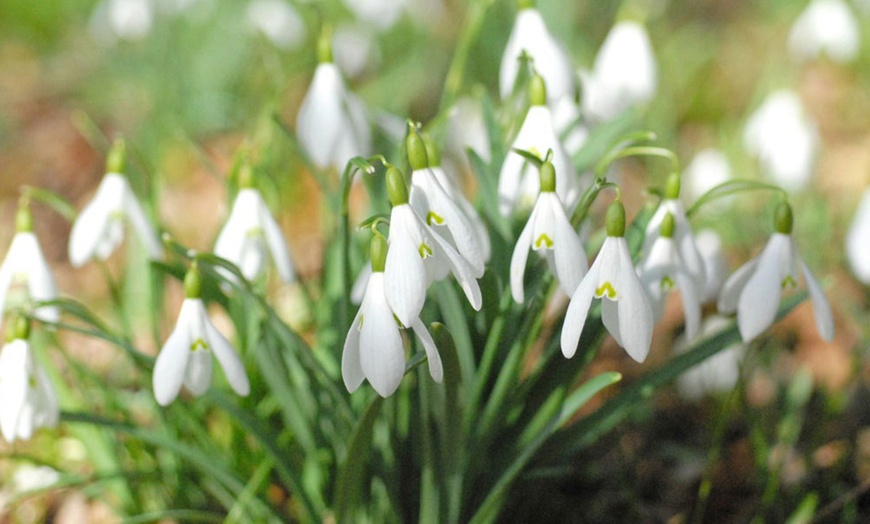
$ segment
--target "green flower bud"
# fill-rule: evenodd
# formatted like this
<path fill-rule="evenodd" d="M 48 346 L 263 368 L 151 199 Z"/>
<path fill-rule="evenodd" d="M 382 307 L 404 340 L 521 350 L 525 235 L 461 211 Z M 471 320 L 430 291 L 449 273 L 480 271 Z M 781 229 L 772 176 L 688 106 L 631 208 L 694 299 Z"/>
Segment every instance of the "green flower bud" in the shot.
<path fill-rule="evenodd" d="M 624 207 L 620 200 L 616 200 L 608 206 L 606 217 L 606 226 L 607 236 L 612 237 L 624 237 L 626 219 Z"/>
<path fill-rule="evenodd" d="M 669 176 L 666 182 L 664 195 L 666 199 L 678 199 L 680 195 L 681 187 L 681 176 L 676 172 L 672 172 Z"/>
<path fill-rule="evenodd" d="M 376 273 L 384 271 L 388 248 L 387 240 L 381 234 L 376 234 L 371 238 L 370 249 L 370 254 L 372 271 Z"/>
<path fill-rule="evenodd" d="M 254 187 L 254 173 L 253 169 L 249 163 L 245 162 L 239 167 L 238 178 L 238 185 L 239 189 L 248 189 Z"/>
<path fill-rule="evenodd" d="M 393 166 L 389 166 L 386 172 L 386 183 L 388 196 L 392 206 L 396 206 L 408 203 L 408 190 L 404 176 L 398 169 Z"/>
<path fill-rule="evenodd" d="M 332 32 L 331 28 L 327 26 L 323 30 L 318 40 L 317 47 L 318 63 L 329 63 L 333 62 L 333 55 L 331 39 L 332 39 Z"/>
<path fill-rule="evenodd" d="M 106 171 L 109 173 L 124 173 L 126 169 L 127 158 L 126 143 L 123 139 L 116 139 L 113 144 L 107 156 L 106 165 Z"/>
<path fill-rule="evenodd" d="M 424 133 L 422 136 L 426 150 L 427 156 L 429 163 L 429 167 L 436 167 L 441 165 L 441 161 L 440 152 L 437 146 L 430 136 Z"/>
<path fill-rule="evenodd" d="M 15 222 L 16 232 L 33 232 L 33 218 L 29 206 L 29 204 L 26 199 L 22 199 L 19 204 L 15 218 Z"/>
<path fill-rule="evenodd" d="M 782 201 L 777 207 L 775 211 L 774 222 L 776 232 L 786 234 L 791 234 L 793 227 L 793 214 L 791 206 L 787 201 Z"/>
<path fill-rule="evenodd" d="M 7 343 L 17 339 L 25 340 L 29 339 L 31 326 L 30 321 L 25 315 L 17 314 L 9 323 L 7 330 L 7 335 L 6 337 Z"/>
<path fill-rule="evenodd" d="M 191 299 L 201 298 L 202 289 L 202 276 L 196 261 L 194 260 L 187 272 L 184 281 L 184 285 L 185 297 Z"/>
<path fill-rule="evenodd" d="M 660 227 L 660 236 L 664 238 L 673 238 L 675 227 L 675 220 L 673 215 L 669 212 L 665 214 L 665 216 Z"/>
<path fill-rule="evenodd" d="M 414 124 L 409 121 L 409 132 L 406 138 L 406 149 L 410 165 L 412 170 L 424 169 L 430 166 L 427 154 L 427 150 L 424 141 L 417 132 Z"/>
<path fill-rule="evenodd" d="M 546 85 L 543 77 L 536 73 L 531 78 L 529 89 L 530 100 L 531 106 L 542 106 L 546 105 L 547 97 Z"/>
<path fill-rule="evenodd" d="M 556 178 L 555 169 L 552 163 L 548 159 L 540 166 L 540 192 L 555 192 L 556 186 Z"/>

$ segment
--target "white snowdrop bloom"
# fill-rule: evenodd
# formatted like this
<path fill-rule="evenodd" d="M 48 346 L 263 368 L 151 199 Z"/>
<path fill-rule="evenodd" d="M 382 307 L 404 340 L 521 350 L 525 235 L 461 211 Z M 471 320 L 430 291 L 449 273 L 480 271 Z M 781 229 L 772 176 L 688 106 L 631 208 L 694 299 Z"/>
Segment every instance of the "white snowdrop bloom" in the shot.
<path fill-rule="evenodd" d="M 452 273 L 462 288 L 473 308 L 478 311 L 482 302 L 481 293 L 472 268 L 464 258 L 444 239 L 435 231 L 425 224 L 410 205 L 403 175 L 395 167 L 389 167 L 386 172 L 388 193 L 393 206 L 390 219 L 389 246 L 385 269 L 385 288 L 387 300 L 401 323 L 406 326 L 411 325 L 421 312 L 427 289 L 431 282 L 441 279 Z"/>
<path fill-rule="evenodd" d="M 399 18 L 405 8 L 406 0 L 343 0 L 343 3 L 356 15 L 358 19 L 369 24 L 378 30 L 385 30 L 391 28 Z"/>
<path fill-rule="evenodd" d="M 792 27 L 788 39 L 788 48 L 793 59 L 799 63 L 813 60 L 824 54 L 835 62 L 846 63 L 854 60 L 860 47 L 860 34 L 858 24 L 849 6 L 842 0 L 811 0 Z"/>
<path fill-rule="evenodd" d="M 532 152 L 543 158 L 551 149 L 553 153 L 552 162 L 556 170 L 556 190 L 566 209 L 573 209 L 580 195 L 579 184 L 571 161 L 558 138 L 553 123 L 552 113 L 544 102 L 546 89 L 540 76 L 534 75 L 531 84 L 531 95 L 532 104 L 512 145 L 512 150 L 507 153 L 499 175 L 498 195 L 499 199 L 499 210 L 502 215 L 508 216 L 518 209 L 526 209 L 532 207 L 540 191 L 538 169 L 513 149 L 519 149 Z"/>
<path fill-rule="evenodd" d="M 747 262 L 731 275 L 722 287 L 718 303 L 719 311 L 726 314 L 737 312 L 738 327 L 745 343 L 753 340 L 770 326 L 774 321 L 783 290 L 796 287 L 800 268 L 812 302 L 817 328 L 822 339 L 829 342 L 834 338 L 834 327 L 832 311 L 821 287 L 798 253 L 791 235 L 793 219 L 790 205 L 782 202 L 776 210 L 775 231 L 760 255 Z"/>
<path fill-rule="evenodd" d="M 247 396 L 250 390 L 249 381 L 242 362 L 231 343 L 218 331 L 209 318 L 201 298 L 201 276 L 195 263 L 188 271 L 184 284 L 186 298 L 182 304 L 175 328 L 163 346 L 156 360 L 153 372 L 153 389 L 158 404 L 165 406 L 176 400 L 183 384 L 194 396 L 200 396 L 207 390 L 211 382 L 213 353 L 221 366 L 230 385 L 238 395 Z"/>
<path fill-rule="evenodd" d="M 788 191 L 797 191 L 806 187 L 811 177 L 819 141 L 816 129 L 805 113 L 798 95 L 792 91 L 780 90 L 769 95 L 747 122 L 743 136 L 744 146 L 750 154 L 758 158 L 764 174 L 769 175 L 776 183 Z"/>
<path fill-rule="evenodd" d="M 846 257 L 853 274 L 863 283 L 870 284 L 870 190 L 866 190 L 861 199 L 846 235 Z"/>
<path fill-rule="evenodd" d="M 695 236 L 695 242 L 703 262 L 705 279 L 699 293 L 701 304 L 714 303 L 727 276 L 727 262 L 722 247 L 722 241 L 718 234 L 710 229 L 705 229 L 698 232 Z"/>
<path fill-rule="evenodd" d="M 342 376 L 348 391 L 353 392 L 360 386 L 364 379 L 368 379 L 373 388 L 383 397 L 389 397 L 398 387 L 405 373 L 405 351 L 397 318 L 386 298 L 384 269 L 388 246 L 382 237 L 375 236 L 372 241 L 372 261 L 370 277 L 367 282 L 361 306 L 350 327 L 345 342 L 342 357 Z M 442 363 L 433 339 L 419 318 L 415 316 L 410 323 L 400 327 L 410 327 L 421 341 L 427 356 L 430 374 L 435 381 L 441 383 L 443 376 Z"/>
<path fill-rule="evenodd" d="M 697 336 L 700 327 L 701 309 L 699 290 L 693 277 L 684 263 L 674 238 L 675 220 L 673 214 L 667 213 L 661 223 L 659 236 L 655 240 L 638 267 L 639 278 L 647 292 L 652 307 L 654 323 L 660 320 L 663 314 L 665 298 L 674 290 L 680 290 L 686 326 L 686 336 L 690 342 Z"/>
<path fill-rule="evenodd" d="M 502 58 L 499 81 L 501 97 L 505 99 L 510 96 L 519 73 L 521 64 L 518 59 L 524 51 L 532 58 L 535 71 L 545 79 L 549 95 L 548 101 L 554 102 L 566 95 L 573 95 L 576 89 L 575 77 L 569 56 L 561 44 L 550 34 L 540 13 L 536 8 L 528 7 L 519 11 Z"/>
<path fill-rule="evenodd" d="M 296 132 L 301 145 L 315 166 L 321 169 L 332 168 L 342 174 L 349 159 L 357 156 L 369 156 L 372 146 L 372 139 L 366 110 L 361 100 L 347 89 L 337 66 L 332 62 L 331 49 L 328 44 L 321 43 L 321 61 L 317 67 L 308 92 L 302 101 L 297 118 Z"/>
<path fill-rule="evenodd" d="M 306 40 L 306 30 L 303 20 L 291 4 L 283 0 L 254 0 L 247 5 L 245 13 L 245 18 L 248 28 L 263 35 L 275 46 L 284 50 L 296 49 Z"/>
<path fill-rule="evenodd" d="M 564 137 L 563 143 L 566 152 L 572 157 L 580 151 L 587 141 L 589 134 L 589 129 L 584 123 L 580 121 L 581 113 L 580 105 L 576 102 L 572 96 L 565 96 L 556 102 L 552 111 L 554 127 L 558 136 Z"/>
<path fill-rule="evenodd" d="M 56 395 L 45 372 L 35 361 L 26 334 L 7 342 L 0 353 L 0 429 L 5 440 L 11 443 L 18 439 L 29 440 L 36 430 L 42 427 L 52 428 L 57 425 L 59 416 L 59 407 Z"/>
<path fill-rule="evenodd" d="M 620 201 L 614 201 L 607 210 L 607 236 L 596 259 L 572 295 L 564 322 L 561 337 L 561 349 L 566 358 L 571 358 L 575 353 L 594 297 L 602 300 L 602 318 L 604 325 L 619 345 L 625 348 L 628 354 L 639 363 L 644 361 L 650 349 L 654 324 L 652 309 L 645 291 L 636 273 L 624 235 L 625 225 L 625 211 Z"/>
<path fill-rule="evenodd" d="M 97 39 L 105 43 L 111 44 L 118 40 L 134 41 L 143 39 L 149 35 L 153 27 L 155 19 L 155 6 L 152 0 L 104 0 L 96 6 L 91 16 L 89 27 L 91 34 Z"/>
<path fill-rule="evenodd" d="M 727 158 L 720 150 L 713 148 L 706 148 L 697 152 L 691 161 L 685 169 L 682 182 L 684 202 L 693 202 L 713 188 L 732 179 L 731 168 Z"/>
<path fill-rule="evenodd" d="M 289 252 L 289 248 L 281 230 L 262 198 L 258 190 L 244 184 L 237 195 L 230 214 L 216 241 L 214 254 L 235 264 L 248 281 L 256 280 L 263 272 L 267 256 L 273 260 L 280 277 L 285 283 L 295 281 L 295 273 Z"/>
<path fill-rule="evenodd" d="M 491 146 L 487 131 L 482 107 L 479 101 L 471 97 L 466 96 L 458 99 L 449 112 L 446 137 L 446 153 L 462 162 L 462 165 L 467 167 L 467 149 L 471 149 L 483 160 L 488 163 L 491 158 Z"/>
<path fill-rule="evenodd" d="M 692 400 L 699 400 L 708 394 L 728 391 L 734 388 L 739 378 L 741 362 L 745 353 L 746 346 L 742 344 L 732 344 L 691 368 L 679 376 L 677 380 L 678 391 L 685 398 Z M 726 318 L 715 314 L 703 321 L 700 334 L 700 338 L 706 338 L 723 330 L 729 325 L 730 321 Z M 680 337 L 675 341 L 674 346 L 676 353 L 684 353 L 690 348 L 686 337 Z"/>
<path fill-rule="evenodd" d="M 410 195 L 410 204 L 420 217 L 424 217 L 427 224 L 435 230 L 457 250 L 472 268 L 475 278 L 480 278 L 484 272 L 485 259 L 484 240 L 480 238 L 479 231 L 473 224 L 471 219 L 450 192 L 444 187 L 443 182 L 448 182 L 443 175 L 443 181 L 438 179 L 432 168 L 423 139 L 418 135 L 414 126 L 410 125 L 410 130 L 405 143 L 410 164 L 412 169 Z"/>
<path fill-rule="evenodd" d="M 51 487 L 61 480 L 61 475 L 57 470 L 45 465 L 35 465 L 24 463 L 15 468 L 11 481 L 13 493 L 20 494 L 25 493 L 30 491 L 41 490 Z"/>
<path fill-rule="evenodd" d="M 484 262 L 489 261 L 491 256 L 491 244 L 487 228 L 479 214 L 468 200 L 467 200 L 462 192 L 453 182 L 454 177 L 448 176 L 444 168 L 438 165 L 431 165 L 429 171 L 441 185 L 453 201 L 458 205 L 460 209 L 468 219 L 473 230 Z"/>
<path fill-rule="evenodd" d="M 602 122 L 614 119 L 627 109 L 651 101 L 656 93 L 657 85 L 657 65 L 649 37 L 643 25 L 634 21 L 625 20 L 616 23 L 605 39 L 597 55 L 592 71 L 581 71 L 581 80 L 583 84 L 582 104 L 586 115 L 595 121 Z"/>
<path fill-rule="evenodd" d="M 349 77 L 355 78 L 374 67 L 380 60 L 380 54 L 375 36 L 368 26 L 343 24 L 337 28 L 333 36 L 334 60 L 342 72 Z"/>
<path fill-rule="evenodd" d="M 29 298 L 34 301 L 49 301 L 57 298 L 57 288 L 54 276 L 43 254 L 39 242 L 32 229 L 32 218 L 27 204 L 21 204 L 16 217 L 16 231 L 5 258 L 0 266 L 0 319 L 14 284 L 21 284 L 26 287 Z M 50 322 L 57 322 L 61 316 L 58 306 L 40 306 L 32 312 L 39 319 Z"/>
<path fill-rule="evenodd" d="M 562 203 L 555 192 L 556 178 L 553 166 L 548 160 L 540 167 L 541 192 L 528 220 L 519 236 L 512 255 L 510 269 L 511 292 L 515 302 L 524 303 L 524 290 L 523 279 L 530 248 L 546 258 L 548 265 L 555 275 L 563 292 L 569 297 L 573 294 L 588 268 L 585 252 L 578 234 L 571 225 Z"/>

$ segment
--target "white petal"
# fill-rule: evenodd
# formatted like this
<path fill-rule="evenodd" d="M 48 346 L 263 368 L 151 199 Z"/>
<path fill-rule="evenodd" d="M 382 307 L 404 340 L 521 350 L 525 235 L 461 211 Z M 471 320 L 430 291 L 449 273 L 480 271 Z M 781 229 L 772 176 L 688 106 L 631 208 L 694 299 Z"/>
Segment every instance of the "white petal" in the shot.
<path fill-rule="evenodd" d="M 748 342 L 754 339 L 771 325 L 775 317 L 781 295 L 781 282 L 782 276 L 779 266 L 780 253 L 777 249 L 785 244 L 773 244 L 773 236 L 759 258 L 756 269 L 746 283 L 740 295 L 737 308 L 739 329 L 744 342 Z"/>
<path fill-rule="evenodd" d="M 210 388 L 213 363 L 212 352 L 205 348 L 199 347 L 191 352 L 188 360 L 183 383 L 186 388 L 193 396 L 198 397 L 205 393 Z"/>
<path fill-rule="evenodd" d="M 250 232 L 258 227 L 258 217 L 259 213 L 256 206 L 256 190 L 244 189 L 239 192 L 234 202 L 229 215 L 215 242 L 214 254 L 241 268 L 243 257 L 243 251 L 246 246 L 246 238 Z M 230 273 L 225 271 L 224 276 L 230 280 L 236 278 Z"/>
<path fill-rule="evenodd" d="M 366 264 L 361 270 L 353 284 L 350 295 L 350 299 L 352 304 L 358 305 L 362 303 L 367 285 L 372 273 L 372 269 L 370 264 Z"/>
<path fill-rule="evenodd" d="M 377 281 L 385 278 L 383 273 L 374 273 L 370 282 L 366 301 L 362 309 L 362 322 L 360 334 L 360 363 L 363 371 L 374 389 L 383 397 L 391 395 L 398 387 L 404 375 L 405 367 L 405 354 L 399 329 L 383 293 L 378 291 L 383 285 Z"/>
<path fill-rule="evenodd" d="M 870 238 L 870 189 L 865 191 L 856 209 L 855 214 L 846 236 L 846 254 L 850 267 L 857 278 L 865 284 L 870 284 L 870 243 L 866 240 Z"/>
<path fill-rule="evenodd" d="M 443 379 L 443 368 L 441 358 L 434 341 L 431 335 L 428 331 L 423 323 L 418 319 L 411 327 L 417 335 L 422 343 L 427 356 L 429 371 L 431 376 L 436 383 L 441 383 Z"/>
<path fill-rule="evenodd" d="M 348 331 L 343 349 L 342 358 L 342 377 L 347 390 L 352 393 L 361 385 L 365 378 L 360 361 L 360 324 L 362 311 L 359 311 L 355 317 Z"/>
<path fill-rule="evenodd" d="M 0 430 L 7 441 L 12 442 L 16 439 L 19 420 L 27 398 L 30 350 L 27 342 L 21 339 L 16 339 L 6 344 L 0 353 Z"/>
<path fill-rule="evenodd" d="M 179 324 L 168 338 L 157 357 L 153 373 L 153 387 L 156 400 L 162 407 L 170 404 L 177 396 L 184 381 L 191 352 L 191 339 L 188 326 Z"/>
<path fill-rule="evenodd" d="M 599 265 L 599 260 L 597 259 L 580 283 L 571 298 L 564 320 L 561 336 L 561 348 L 564 356 L 569 359 L 575 354 L 579 340 L 583 330 L 598 279 Z"/>
<path fill-rule="evenodd" d="M 22 240 L 26 240 L 27 252 L 27 267 L 23 269 L 27 272 L 27 283 L 31 299 L 37 301 L 49 301 L 57 298 L 57 288 L 53 274 L 43 254 L 36 236 L 32 233 L 18 233 Z M 55 322 L 59 320 L 60 312 L 58 306 L 42 306 L 35 312 L 37 317 L 44 321 Z"/>
<path fill-rule="evenodd" d="M 403 325 L 410 325 L 419 315 L 422 309 L 427 289 L 427 283 L 426 272 L 418 248 L 409 236 L 396 229 L 399 225 L 394 220 L 391 224 L 390 239 L 385 268 L 385 291 L 390 306 Z"/>
<path fill-rule="evenodd" d="M 604 298 L 602 300 L 602 309 L 601 314 L 602 322 L 607 330 L 619 345 L 623 346 L 619 323 L 619 302 Z"/>
<path fill-rule="evenodd" d="M 754 273 L 758 262 L 758 258 L 753 258 L 746 262 L 727 279 L 722 287 L 717 305 L 718 312 L 725 314 L 731 314 L 737 310 L 740 295 L 746 284 Z"/>
<path fill-rule="evenodd" d="M 510 272 L 510 278 L 511 292 L 514 300 L 521 305 L 524 301 L 524 286 L 523 279 L 527 260 L 532 240 L 532 235 L 534 223 L 538 209 L 537 205 L 533 211 L 517 240 L 511 259 Z"/>
<path fill-rule="evenodd" d="M 296 278 L 294 269 L 290 254 L 289 247 L 282 232 L 275 219 L 269 211 L 264 202 L 260 208 L 260 217 L 261 223 L 270 254 L 280 277 L 284 282 L 288 283 L 293 282 Z"/>
<path fill-rule="evenodd" d="M 59 420 L 59 406 L 56 394 L 46 373 L 42 368 L 36 368 L 36 374 L 38 393 L 40 400 L 39 419 L 36 423 L 41 427 L 52 428 L 56 426 Z"/>
<path fill-rule="evenodd" d="M 676 274 L 676 285 L 680 290 L 686 325 L 686 337 L 689 342 L 692 342 L 698 334 L 700 329 L 701 309 L 698 293 L 695 287 L 694 281 L 688 273 L 680 272 Z"/>
<path fill-rule="evenodd" d="M 151 224 L 139 202 L 129 185 L 125 180 L 126 188 L 124 202 L 125 207 L 124 211 L 147 253 L 150 259 L 155 260 L 161 260 L 163 257 L 163 252 L 162 245 L 153 226 Z"/>
<path fill-rule="evenodd" d="M 206 333 L 208 338 L 207 342 L 221 366 L 228 381 L 233 390 L 240 396 L 247 396 L 250 391 L 250 386 L 248 377 L 241 359 L 232 345 L 216 328 L 207 316 L 204 319 Z"/>
<path fill-rule="evenodd" d="M 800 264 L 813 306 L 814 315 L 818 331 L 822 339 L 827 342 L 831 342 L 834 337 L 834 326 L 832 310 L 826 297 L 820 285 L 804 261 L 800 259 Z"/>
<path fill-rule="evenodd" d="M 618 315 L 620 319 L 620 335 L 623 346 L 631 357 L 638 362 L 643 362 L 648 354 L 652 338 L 653 326 L 653 317 L 651 308 L 642 286 L 634 270 L 627 244 L 624 238 L 619 238 L 619 247 L 620 263 L 617 287 L 620 294 L 618 298 Z"/>
<path fill-rule="evenodd" d="M 557 198 L 553 198 L 554 215 L 555 241 L 554 253 L 556 273 L 561 289 L 567 296 L 571 296 L 588 269 L 588 261 L 578 234 L 571 225 L 562 207 L 561 203 Z"/>
<path fill-rule="evenodd" d="M 70 235 L 69 244 L 69 258 L 73 267 L 80 267 L 96 256 L 98 246 L 105 236 L 111 216 L 116 210 L 122 208 L 124 179 L 119 174 L 106 174 L 93 198 L 82 210 L 73 224 Z"/>
<path fill-rule="evenodd" d="M 332 158 L 341 126 L 348 125 L 342 112 L 342 102 L 346 90 L 338 69 L 333 63 L 321 63 L 317 67 L 308 92 L 303 100 L 298 112 L 296 131 L 299 142 L 315 165 L 319 168 L 323 169 L 337 163 L 337 159 Z"/>
<path fill-rule="evenodd" d="M 433 231 L 430 237 L 437 247 L 434 247 L 439 253 L 444 255 L 450 267 L 450 269 L 466 296 L 473 309 L 479 310 L 482 304 L 482 297 L 478 282 L 474 276 L 472 269 L 461 255 L 435 232 Z"/>

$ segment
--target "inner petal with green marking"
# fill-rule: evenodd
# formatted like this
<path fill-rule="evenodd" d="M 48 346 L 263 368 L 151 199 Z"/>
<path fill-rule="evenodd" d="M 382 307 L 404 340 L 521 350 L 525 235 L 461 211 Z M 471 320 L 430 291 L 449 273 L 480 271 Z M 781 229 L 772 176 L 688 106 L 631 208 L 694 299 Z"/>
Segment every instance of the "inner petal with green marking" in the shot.
<path fill-rule="evenodd" d="M 433 255 L 433 252 L 430 246 L 429 246 L 423 241 L 418 248 L 419 256 L 424 259 L 428 257 Z"/>
<path fill-rule="evenodd" d="M 783 289 L 792 288 L 796 287 L 797 284 L 795 280 L 792 276 L 793 275 L 787 274 L 780 284 Z"/>
<path fill-rule="evenodd" d="M 660 284 L 660 289 L 665 292 L 669 291 L 673 289 L 675 285 L 673 280 L 670 276 L 666 276 L 661 279 Z"/>
<path fill-rule="evenodd" d="M 196 351 L 200 349 L 206 350 L 208 347 L 207 343 L 201 338 L 197 338 L 191 345 L 190 349 L 192 350 L 190 351 Z"/>
<path fill-rule="evenodd" d="M 534 249 L 540 249 L 543 247 L 547 249 L 552 249 L 554 243 L 552 239 L 548 235 L 544 233 L 539 236 L 534 242 Z"/>
<path fill-rule="evenodd" d="M 433 211 L 429 211 L 427 215 L 426 220 L 428 225 L 442 225 L 444 222 L 444 218 L 439 215 Z"/>
<path fill-rule="evenodd" d="M 613 286 L 610 281 L 607 281 L 597 288 L 596 287 L 595 296 L 597 298 L 601 298 L 605 296 L 609 299 L 616 300 L 617 292 Z"/>

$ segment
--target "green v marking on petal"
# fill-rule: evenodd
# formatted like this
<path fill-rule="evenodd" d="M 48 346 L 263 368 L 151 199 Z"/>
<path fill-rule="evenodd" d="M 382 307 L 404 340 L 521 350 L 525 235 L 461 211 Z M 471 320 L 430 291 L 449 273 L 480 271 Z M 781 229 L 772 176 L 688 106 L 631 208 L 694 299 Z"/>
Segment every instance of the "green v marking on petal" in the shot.
<path fill-rule="evenodd" d="M 670 276 L 666 276 L 660 280 L 660 289 L 663 291 L 669 291 L 674 288 L 674 282 Z"/>
<path fill-rule="evenodd" d="M 428 257 L 433 255 L 433 252 L 431 248 L 425 243 L 421 243 L 418 249 L 418 250 L 420 257 L 424 259 Z"/>
<path fill-rule="evenodd" d="M 202 338 L 198 338 L 192 343 L 190 347 L 191 351 L 196 351 L 201 348 L 202 350 L 208 349 L 208 345 L 206 343 Z"/>
<path fill-rule="evenodd" d="M 552 239 L 550 239 L 546 233 L 542 234 L 535 240 L 534 245 L 535 249 L 541 249 L 543 243 L 545 248 L 552 249 L 554 243 Z"/>
<path fill-rule="evenodd" d="M 440 225 L 444 223 L 444 218 L 439 215 L 433 211 L 429 211 L 427 215 L 426 220 L 428 225 L 437 224 L 435 225 Z"/>
<path fill-rule="evenodd" d="M 609 281 L 607 281 L 596 289 L 595 296 L 600 298 L 606 295 L 608 299 L 615 299 L 617 295 L 617 292 Z"/>
<path fill-rule="evenodd" d="M 780 286 L 784 289 L 791 287 L 792 288 L 796 287 L 797 283 L 791 275 L 786 275 L 786 276 L 782 281 Z"/>

